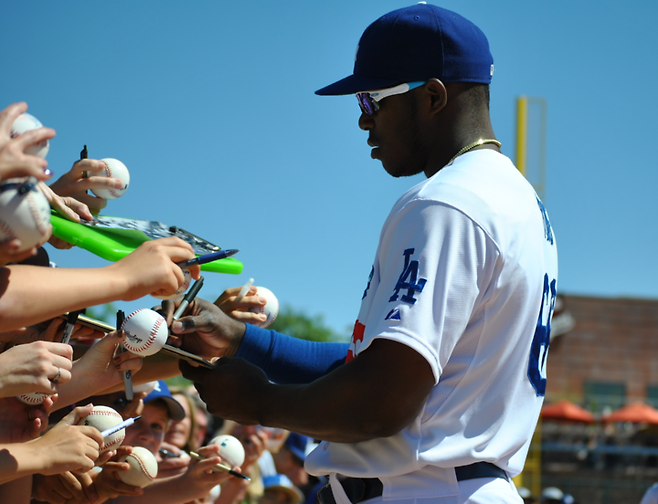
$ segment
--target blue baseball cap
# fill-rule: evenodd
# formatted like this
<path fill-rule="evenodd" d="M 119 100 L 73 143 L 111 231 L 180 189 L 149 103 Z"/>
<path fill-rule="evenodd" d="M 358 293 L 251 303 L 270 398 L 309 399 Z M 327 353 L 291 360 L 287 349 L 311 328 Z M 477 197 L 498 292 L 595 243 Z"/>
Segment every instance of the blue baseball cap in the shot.
<path fill-rule="evenodd" d="M 358 44 L 353 74 L 317 91 L 317 95 L 342 95 L 390 87 L 403 82 L 422 81 L 437 78 L 444 82 L 468 82 L 490 84 L 493 73 L 493 59 L 486 36 L 477 26 L 455 12 L 422 2 L 416 5 L 395 10 L 379 18 L 365 30 Z"/>
<path fill-rule="evenodd" d="M 183 406 L 173 398 L 165 381 L 160 380 L 156 382 L 154 389 L 143 399 L 144 404 L 154 400 L 162 400 L 165 404 L 169 413 L 170 420 L 179 421 L 184 419 L 186 415 Z"/>
<path fill-rule="evenodd" d="M 286 448 L 296 457 L 303 462 L 305 461 L 306 457 L 306 450 L 308 443 L 308 437 L 303 435 L 292 432 L 291 431 L 284 443 Z"/>
<path fill-rule="evenodd" d="M 263 486 L 265 490 L 270 489 L 276 489 L 281 490 L 287 494 L 290 498 L 289 503 L 295 504 L 304 501 L 304 496 L 300 489 L 295 486 L 287 476 L 280 474 L 273 474 L 275 475 L 265 476 L 262 479 Z"/>

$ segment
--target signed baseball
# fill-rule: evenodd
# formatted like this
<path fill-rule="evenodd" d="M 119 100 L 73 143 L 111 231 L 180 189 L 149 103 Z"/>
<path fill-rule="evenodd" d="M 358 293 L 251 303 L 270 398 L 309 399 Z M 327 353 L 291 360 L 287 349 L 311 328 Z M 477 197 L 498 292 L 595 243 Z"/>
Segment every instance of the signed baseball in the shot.
<path fill-rule="evenodd" d="M 23 394 L 17 397 L 20 401 L 28 405 L 32 406 L 42 404 L 46 397 L 48 397 L 48 394 L 37 392 L 33 393 Z"/>
<path fill-rule="evenodd" d="M 99 172 L 93 174 L 93 176 L 105 177 L 118 179 L 123 183 L 123 187 L 119 189 L 111 188 L 100 188 L 92 189 L 92 192 L 98 197 L 106 199 L 115 199 L 123 195 L 129 187 L 130 179 L 130 174 L 125 164 L 118 160 L 113 158 L 104 158 L 104 159 L 99 160 L 105 164 L 105 169 Z"/>
<path fill-rule="evenodd" d="M 168 337 L 168 330 L 165 319 L 158 313 L 149 309 L 138 309 L 127 316 L 121 328 L 126 333 L 126 337 L 123 343 L 124 347 L 131 352 L 142 357 L 153 355 L 161 350 L 166 342 Z"/>
<path fill-rule="evenodd" d="M 16 118 L 12 125 L 10 132 L 10 137 L 13 138 L 17 137 L 27 131 L 40 128 L 43 126 L 40 121 L 29 113 L 23 113 Z M 36 144 L 29 146 L 25 151 L 26 154 L 38 156 L 39 157 L 45 159 L 49 149 L 49 140 L 44 140 Z"/>
<path fill-rule="evenodd" d="M 85 425 L 94 427 L 101 432 L 116 426 L 123 421 L 122 417 L 115 409 L 105 406 L 94 406 L 90 414 L 78 422 L 78 425 Z M 104 438 L 104 443 L 100 450 L 100 453 L 114 449 L 121 445 L 125 437 L 125 428 Z"/>
<path fill-rule="evenodd" d="M 254 325 L 264 328 L 269 326 L 277 317 L 279 309 L 279 304 L 278 300 L 270 290 L 264 287 L 257 287 L 257 295 L 266 298 L 267 302 L 265 306 L 257 308 L 250 308 L 249 311 L 256 313 L 265 313 L 267 317 L 265 321 L 261 323 L 254 323 Z"/>
<path fill-rule="evenodd" d="M 184 274 L 185 279 L 184 282 L 178 290 L 173 294 L 169 296 L 152 296 L 158 299 L 165 300 L 173 299 L 179 296 L 184 294 L 188 289 L 190 285 L 192 279 L 190 271 L 186 268 L 181 268 Z"/>
<path fill-rule="evenodd" d="M 11 179 L 0 184 L 0 244 L 18 238 L 21 242 L 20 252 L 27 250 L 43 242 L 48 238 L 50 231 L 50 205 L 47 199 L 36 184 L 36 179 L 33 179 L 34 184 L 28 179 Z"/>
<path fill-rule="evenodd" d="M 241 466 L 245 458 L 245 451 L 241 442 L 233 436 L 229 435 L 220 435 L 211 440 L 210 444 L 217 444 L 220 448 L 218 454 L 224 462 L 225 462 L 233 468 Z"/>
<path fill-rule="evenodd" d="M 144 488 L 153 482 L 157 476 L 158 472 L 158 464 L 154 455 L 148 449 L 141 447 L 133 447 L 132 453 L 119 458 L 118 461 L 128 463 L 131 468 L 127 471 L 121 471 L 117 472 L 118 477 L 125 483 L 129 485 Z"/>

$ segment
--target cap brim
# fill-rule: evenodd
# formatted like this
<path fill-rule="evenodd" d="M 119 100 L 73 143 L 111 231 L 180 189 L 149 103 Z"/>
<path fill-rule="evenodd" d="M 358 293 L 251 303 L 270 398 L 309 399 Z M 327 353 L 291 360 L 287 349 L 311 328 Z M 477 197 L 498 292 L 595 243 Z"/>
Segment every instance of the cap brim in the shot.
<path fill-rule="evenodd" d="M 166 403 L 170 415 L 170 419 L 176 421 L 180 421 L 184 419 L 186 415 L 183 406 L 177 401 L 171 397 L 163 396 L 156 398 L 162 400 Z"/>
<path fill-rule="evenodd" d="M 316 91 L 315 94 L 325 96 L 331 96 L 355 94 L 359 92 L 368 91 L 386 88 L 397 84 L 401 81 L 392 79 L 370 77 L 357 75 L 351 75 Z"/>

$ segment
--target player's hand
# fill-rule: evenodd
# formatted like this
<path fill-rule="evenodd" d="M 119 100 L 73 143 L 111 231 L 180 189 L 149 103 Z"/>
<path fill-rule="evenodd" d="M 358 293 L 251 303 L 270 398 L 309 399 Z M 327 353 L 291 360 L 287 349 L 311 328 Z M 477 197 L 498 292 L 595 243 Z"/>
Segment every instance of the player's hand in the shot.
<path fill-rule="evenodd" d="M 33 448 L 35 457 L 46 457 L 46 462 L 41 474 L 52 475 L 67 471 L 78 472 L 85 472 L 91 470 L 99 456 L 99 449 L 103 442 L 101 434 L 95 427 L 75 425 L 92 411 L 93 405 L 89 404 L 83 407 L 77 407 L 56 425 L 42 436 L 28 443 Z"/>
<path fill-rule="evenodd" d="M 25 150 L 30 146 L 48 139 L 52 139 L 55 135 L 55 130 L 48 128 L 41 128 L 28 131 L 13 139 L 9 136 L 14 119 L 27 110 L 27 105 L 24 101 L 10 105 L 0 112 L 0 180 L 18 177 L 34 176 L 41 181 L 49 179 L 53 174 L 47 169 L 48 161 L 37 156 L 26 154 Z"/>
<path fill-rule="evenodd" d="M 244 323 L 235 320 L 224 313 L 221 309 L 205 300 L 197 297 L 188 307 L 183 317 L 172 323 L 172 317 L 176 307 L 180 303 L 180 299 L 162 303 L 162 313 L 171 329 L 171 333 L 175 336 L 180 336 L 179 340 L 170 342 L 173 346 L 178 346 L 189 352 L 202 356 L 209 360 L 215 357 L 222 357 L 227 355 L 227 351 L 231 348 L 237 349 L 246 329 Z"/>
<path fill-rule="evenodd" d="M 103 176 L 96 176 L 97 173 L 102 172 L 105 168 L 105 163 L 99 160 L 89 159 L 82 159 L 75 162 L 70 170 L 49 186 L 56 193 L 64 197 L 68 196 L 74 198 L 88 206 L 91 213 L 98 214 L 107 204 L 107 200 L 89 193 L 87 191 L 95 189 L 119 189 L 123 188 L 123 182 L 116 178 L 110 178 Z"/>
<path fill-rule="evenodd" d="M 184 361 L 180 360 L 179 367 L 184 377 L 194 382 L 201 398 L 207 406 L 209 412 L 221 418 L 233 420 L 244 425 L 254 425 L 260 423 L 259 410 L 263 404 L 272 385 L 263 371 L 259 368 L 242 359 L 225 357 L 216 362 L 213 369 L 195 367 Z M 249 400 L 245 401 L 246 396 Z"/>
<path fill-rule="evenodd" d="M 251 286 L 246 295 L 239 301 L 238 297 L 241 287 L 237 287 L 226 289 L 214 303 L 218 307 L 225 313 L 231 317 L 242 322 L 256 324 L 265 322 L 268 316 L 262 312 L 260 313 L 248 311 L 253 308 L 261 308 L 266 305 L 267 299 L 257 295 L 257 287 Z"/>
<path fill-rule="evenodd" d="M 183 271 L 176 263 L 185 261 L 196 257 L 192 248 L 188 243 L 176 237 L 170 237 L 144 242 L 134 251 L 117 262 L 106 267 L 113 272 L 113 276 L 119 280 L 126 282 L 125 296 L 121 300 L 128 301 L 137 299 L 146 295 L 162 296 L 164 297 L 172 295 L 184 284 L 185 278 Z M 193 278 L 198 279 L 200 275 L 200 269 L 197 265 L 188 268 Z"/>
<path fill-rule="evenodd" d="M 72 357 L 72 348 L 68 344 L 40 341 L 15 346 L 0 354 L 0 397 L 8 397 L 35 392 L 50 394 L 56 393 L 60 384 L 64 384 L 71 379 Z"/>

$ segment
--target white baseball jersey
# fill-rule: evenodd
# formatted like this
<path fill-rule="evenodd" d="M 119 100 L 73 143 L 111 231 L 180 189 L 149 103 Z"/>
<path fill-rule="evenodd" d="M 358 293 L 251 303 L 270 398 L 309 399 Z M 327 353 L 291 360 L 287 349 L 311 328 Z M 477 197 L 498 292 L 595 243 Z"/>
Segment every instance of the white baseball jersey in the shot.
<path fill-rule="evenodd" d="M 658 483 L 653 485 L 647 490 L 642 499 L 640 504 L 658 504 Z"/>
<path fill-rule="evenodd" d="M 347 360 L 366 350 L 375 338 L 385 338 L 409 346 L 424 356 L 434 373 L 435 384 L 420 415 L 397 435 L 356 443 L 323 443 L 306 458 L 306 470 L 316 475 L 338 473 L 355 477 L 379 477 L 384 484 L 383 500 L 433 499 L 451 503 L 459 492 L 454 467 L 485 461 L 496 464 L 513 476 L 521 472 L 543 400 L 546 383 L 545 367 L 549 341 L 550 321 L 556 297 L 557 257 L 555 238 L 546 211 L 535 192 L 509 159 L 494 150 L 480 150 L 466 153 L 428 179 L 412 188 L 397 201 L 383 226 L 375 260 L 364 295 Z"/>

